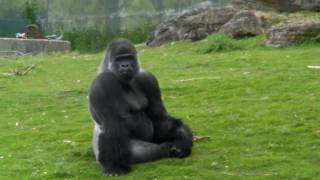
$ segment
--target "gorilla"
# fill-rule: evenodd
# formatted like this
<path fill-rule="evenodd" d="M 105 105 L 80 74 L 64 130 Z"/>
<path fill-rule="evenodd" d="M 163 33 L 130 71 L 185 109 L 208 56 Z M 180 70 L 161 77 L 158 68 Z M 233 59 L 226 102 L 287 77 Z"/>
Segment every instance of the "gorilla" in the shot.
<path fill-rule="evenodd" d="M 95 125 L 93 135 L 93 148 L 96 159 L 102 166 L 106 174 L 110 176 L 115 176 L 127 174 L 130 170 L 130 164 L 152 161 L 168 157 L 175 157 L 182 158 L 190 155 L 193 143 L 192 140 L 193 135 L 189 127 L 180 120 L 169 115 L 162 100 L 159 85 L 155 76 L 148 72 L 139 68 L 137 52 L 133 44 L 129 40 L 123 39 L 116 39 L 111 42 L 109 46 L 105 57 L 100 66 L 97 76 L 93 82 L 90 90 L 89 99 L 89 110 Z"/>

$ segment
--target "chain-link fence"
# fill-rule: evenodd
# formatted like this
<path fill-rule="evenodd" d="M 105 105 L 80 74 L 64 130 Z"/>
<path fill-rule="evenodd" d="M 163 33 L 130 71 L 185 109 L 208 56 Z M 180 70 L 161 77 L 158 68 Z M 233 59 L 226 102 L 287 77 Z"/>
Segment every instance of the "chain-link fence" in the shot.
<path fill-rule="evenodd" d="M 100 49 L 112 38 L 121 36 L 129 38 L 136 43 L 144 41 L 157 24 L 165 19 L 179 14 L 189 9 L 199 7 L 214 6 L 218 7 L 230 4 L 232 0 L 18 0 L 8 1 L 0 1 L 0 36 L 10 37 L 14 37 L 15 33 L 25 31 L 24 27 L 28 24 L 32 23 L 36 23 L 45 34 L 58 34 L 63 33 L 66 39 L 72 42 L 72 49 L 79 49 L 96 51 Z"/>
<path fill-rule="evenodd" d="M 28 23 L 28 19 L 21 14 L 26 8 L 26 3 L 35 3 L 36 7 L 34 10 L 36 15 L 37 23 L 41 26 L 42 30 L 48 33 L 54 33 L 61 30 L 66 31 L 70 31 L 82 29 L 93 28 L 101 29 L 107 27 L 111 27 L 116 30 L 123 29 L 133 29 L 150 24 L 156 24 L 165 18 L 175 15 L 193 6 L 206 6 L 211 3 L 215 6 L 223 6 L 229 3 L 232 0 L 213 0 L 209 1 L 201 0 L 17 0 L 13 1 L 0 1 L 0 35 L 12 35 L 16 32 L 20 32 L 24 30 L 23 27 Z"/>

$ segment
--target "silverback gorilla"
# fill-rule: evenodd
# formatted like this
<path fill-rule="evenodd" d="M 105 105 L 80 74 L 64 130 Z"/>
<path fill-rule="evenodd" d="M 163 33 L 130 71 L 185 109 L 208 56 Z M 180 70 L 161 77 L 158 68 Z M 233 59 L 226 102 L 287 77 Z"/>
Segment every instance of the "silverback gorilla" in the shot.
<path fill-rule="evenodd" d="M 104 169 L 105 173 L 110 176 L 124 175 L 130 171 L 130 165 L 136 163 L 152 161 L 167 157 L 177 157 L 182 158 L 190 155 L 192 146 L 192 133 L 189 127 L 180 120 L 169 115 L 162 101 L 160 89 L 156 78 L 150 73 L 139 68 L 137 52 L 133 44 L 129 41 L 125 39 L 115 39 L 109 46 L 105 57 L 100 67 L 98 74 L 91 87 L 89 99 L 89 106 L 90 112 L 95 124 L 93 135 L 93 147 L 96 158 L 100 163 Z"/>

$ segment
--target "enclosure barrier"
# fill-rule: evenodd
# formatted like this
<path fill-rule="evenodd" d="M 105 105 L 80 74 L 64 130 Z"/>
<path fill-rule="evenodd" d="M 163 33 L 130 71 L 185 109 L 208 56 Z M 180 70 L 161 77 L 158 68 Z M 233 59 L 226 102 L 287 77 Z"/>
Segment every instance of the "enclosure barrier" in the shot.
<path fill-rule="evenodd" d="M 36 39 L 28 39 L 8 38 L 0 38 L 0 52 L 16 52 L 24 54 L 36 54 L 41 53 L 62 52 L 69 52 L 71 48 L 71 45 L 69 41 L 57 40 Z"/>

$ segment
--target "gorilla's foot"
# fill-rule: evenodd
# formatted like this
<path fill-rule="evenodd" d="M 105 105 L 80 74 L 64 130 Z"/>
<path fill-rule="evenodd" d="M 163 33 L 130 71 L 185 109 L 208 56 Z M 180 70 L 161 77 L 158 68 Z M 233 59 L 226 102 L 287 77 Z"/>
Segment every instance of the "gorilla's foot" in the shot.
<path fill-rule="evenodd" d="M 173 145 L 170 150 L 170 157 L 174 157 L 183 158 L 189 156 L 191 153 L 191 149 L 187 148 L 182 148 L 178 146 L 174 145 Z"/>
<path fill-rule="evenodd" d="M 105 174 L 109 176 L 121 176 L 125 175 L 131 171 L 131 168 L 128 166 L 122 166 L 120 167 L 114 167 L 106 169 L 105 170 Z"/>

